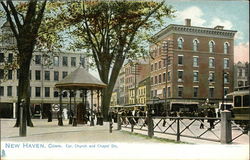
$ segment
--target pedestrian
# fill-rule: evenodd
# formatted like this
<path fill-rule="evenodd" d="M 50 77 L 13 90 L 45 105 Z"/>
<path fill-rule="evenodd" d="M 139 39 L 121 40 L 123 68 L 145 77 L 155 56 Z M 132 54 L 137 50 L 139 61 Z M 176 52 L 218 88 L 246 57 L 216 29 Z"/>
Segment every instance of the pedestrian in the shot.
<path fill-rule="evenodd" d="M 208 109 L 207 117 L 210 118 L 214 118 L 215 116 L 215 114 L 212 109 Z M 214 121 L 216 120 L 212 119 L 208 119 L 209 125 L 210 123 L 210 129 L 209 127 L 210 130 L 214 128 Z"/>
<path fill-rule="evenodd" d="M 48 122 L 52 122 L 52 109 L 49 109 L 48 114 Z"/>
<path fill-rule="evenodd" d="M 205 116 L 205 114 L 203 110 L 198 113 L 198 117 L 204 118 Z M 200 125 L 200 129 L 204 129 L 204 119 L 200 119 L 201 123 Z"/>

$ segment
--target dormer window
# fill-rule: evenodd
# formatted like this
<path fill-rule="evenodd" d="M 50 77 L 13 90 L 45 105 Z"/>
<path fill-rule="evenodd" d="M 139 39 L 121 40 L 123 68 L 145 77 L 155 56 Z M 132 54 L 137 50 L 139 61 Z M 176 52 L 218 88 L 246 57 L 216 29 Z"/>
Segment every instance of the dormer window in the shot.
<path fill-rule="evenodd" d="M 178 43 L 178 49 L 183 49 L 183 43 L 184 41 L 182 37 L 180 37 L 180 39 L 179 37 L 177 41 Z"/>
<path fill-rule="evenodd" d="M 209 51 L 210 53 L 214 52 L 215 42 L 214 41 L 210 41 L 209 44 Z"/>

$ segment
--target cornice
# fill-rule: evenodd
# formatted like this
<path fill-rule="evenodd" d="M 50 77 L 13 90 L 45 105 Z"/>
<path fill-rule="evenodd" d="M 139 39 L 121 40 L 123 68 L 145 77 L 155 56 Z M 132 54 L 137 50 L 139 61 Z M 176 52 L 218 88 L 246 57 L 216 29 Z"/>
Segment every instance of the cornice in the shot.
<path fill-rule="evenodd" d="M 198 27 L 193 26 L 175 25 L 171 24 L 153 36 L 155 38 L 158 40 L 160 40 L 164 37 L 173 33 L 178 34 L 194 35 L 205 36 L 213 37 L 224 38 L 233 39 L 235 34 L 238 31 L 232 30 L 222 30 L 210 28 Z"/>

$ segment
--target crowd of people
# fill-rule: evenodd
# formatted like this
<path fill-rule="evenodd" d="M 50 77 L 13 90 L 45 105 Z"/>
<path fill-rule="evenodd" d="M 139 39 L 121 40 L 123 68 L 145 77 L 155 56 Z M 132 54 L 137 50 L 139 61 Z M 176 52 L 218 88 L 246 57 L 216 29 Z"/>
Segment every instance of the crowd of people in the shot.
<path fill-rule="evenodd" d="M 193 117 L 201 117 L 200 122 L 200 129 L 204 129 L 204 122 L 206 118 L 205 117 L 209 118 L 207 120 L 207 121 L 209 124 L 209 129 L 213 129 L 215 120 L 215 119 L 212 118 L 220 117 L 220 114 L 218 113 L 216 114 L 215 110 L 212 108 L 207 108 L 209 109 L 205 109 L 198 111 L 191 111 L 193 112 L 182 111 L 176 112 L 178 111 L 167 112 L 169 113 L 163 112 L 162 112 L 161 116 L 164 117 L 168 116 L 169 117 L 173 117 L 169 119 L 173 121 L 174 117 L 190 117 L 191 120 L 192 118 Z M 143 116 L 145 117 L 148 113 L 147 111 L 135 110 L 120 110 L 119 112 L 117 111 L 113 111 L 109 113 L 110 117 L 110 120 L 114 122 L 115 124 L 117 121 L 117 117 L 119 113 L 121 116 L 121 123 L 127 125 L 125 124 L 130 124 L 134 125 L 136 124 L 143 125 L 147 125 L 147 120 L 146 118 L 142 118 Z M 154 114 L 154 110 L 151 110 L 150 113 L 152 116 L 156 116 Z M 166 123 L 166 119 L 163 119 L 163 125 L 165 128 Z"/>

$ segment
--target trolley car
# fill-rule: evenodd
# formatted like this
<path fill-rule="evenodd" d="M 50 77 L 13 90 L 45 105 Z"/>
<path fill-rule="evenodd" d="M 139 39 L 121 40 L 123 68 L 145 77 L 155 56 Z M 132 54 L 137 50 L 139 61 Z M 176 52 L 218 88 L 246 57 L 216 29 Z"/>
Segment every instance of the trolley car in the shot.
<path fill-rule="evenodd" d="M 250 95 L 249 86 L 245 87 L 242 87 L 238 88 L 233 92 L 228 94 L 227 96 L 233 96 L 233 107 L 232 111 L 234 116 L 234 120 L 238 123 L 242 125 L 245 125 L 249 130 L 250 124 L 249 126 L 250 118 Z"/>

